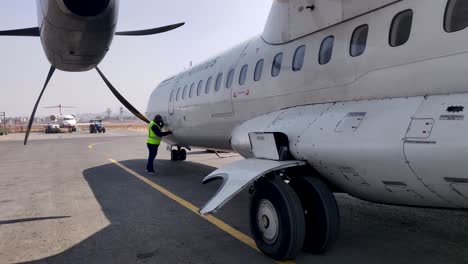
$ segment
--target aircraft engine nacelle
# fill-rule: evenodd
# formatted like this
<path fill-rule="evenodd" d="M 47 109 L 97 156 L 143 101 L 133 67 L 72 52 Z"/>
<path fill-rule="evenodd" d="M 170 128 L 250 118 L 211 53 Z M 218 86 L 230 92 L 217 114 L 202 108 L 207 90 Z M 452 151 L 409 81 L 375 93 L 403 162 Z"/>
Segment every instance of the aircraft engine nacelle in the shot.
<path fill-rule="evenodd" d="M 295 107 L 267 114 L 245 122 L 233 131 L 231 141 L 232 147 L 243 156 L 249 158 L 254 156 L 249 138 L 249 132 L 278 132 L 287 135 L 290 153 L 298 160 L 306 161 L 335 187 L 361 199 L 389 204 L 452 208 L 468 208 L 468 162 L 468 136 L 468 118 L 464 117 L 468 106 L 468 94 L 457 94 L 426 97 L 419 97 L 323 104 Z"/>
<path fill-rule="evenodd" d="M 96 16 L 104 12 L 108 6 L 110 1 L 111 0 L 62 0 L 67 9 L 73 13 L 79 16 L 86 17 L 91 17 Z"/>
<path fill-rule="evenodd" d="M 118 17 L 118 0 L 38 0 L 38 16 L 41 34 L 40 34 L 43 47 L 46 55 L 50 63 L 58 69 L 73 72 L 86 71 L 92 69 L 101 62 L 109 49 L 114 36 Z"/>
<path fill-rule="evenodd" d="M 50 118 L 51 121 L 56 121 L 57 119 L 58 118 L 54 115 L 51 115 Z"/>

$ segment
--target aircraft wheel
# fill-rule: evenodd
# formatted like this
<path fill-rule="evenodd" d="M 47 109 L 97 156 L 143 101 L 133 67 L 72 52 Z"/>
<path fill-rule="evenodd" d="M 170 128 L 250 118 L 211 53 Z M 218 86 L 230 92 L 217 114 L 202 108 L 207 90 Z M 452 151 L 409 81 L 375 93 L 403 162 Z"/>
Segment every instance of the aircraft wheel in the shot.
<path fill-rule="evenodd" d="M 298 254 L 303 246 L 305 230 L 305 223 L 303 211 L 300 200 L 292 188 L 280 179 L 264 179 L 255 184 L 255 190 L 251 198 L 250 207 L 250 227 L 255 241 L 259 249 L 265 254 L 277 260 L 294 259 Z"/>
<path fill-rule="evenodd" d="M 181 149 L 179 152 L 179 160 L 181 161 L 185 161 L 187 156 L 186 150 L 185 149 Z"/>
<path fill-rule="evenodd" d="M 171 161 L 178 161 L 179 159 L 179 154 L 177 150 L 173 149 L 171 152 Z"/>
<path fill-rule="evenodd" d="M 306 225 L 305 230 L 305 239 L 303 249 L 308 252 L 317 254 L 327 251 L 336 241 L 339 234 L 340 225 L 339 216 L 340 218 L 338 207 L 334 196 L 326 184 L 322 182 L 319 178 L 306 176 L 304 177 L 296 177 L 291 180 L 290 185 L 295 191 L 299 197 L 303 206 Z"/>

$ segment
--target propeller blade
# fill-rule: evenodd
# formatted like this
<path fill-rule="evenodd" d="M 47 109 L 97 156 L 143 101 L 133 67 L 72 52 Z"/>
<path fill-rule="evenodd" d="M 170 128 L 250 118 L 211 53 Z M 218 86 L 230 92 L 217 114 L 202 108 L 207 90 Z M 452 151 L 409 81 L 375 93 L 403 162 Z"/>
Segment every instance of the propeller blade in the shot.
<path fill-rule="evenodd" d="M 35 37 L 39 37 L 40 35 L 40 31 L 38 27 L 34 27 L 32 28 L 17 29 L 13 30 L 0 31 L 0 36 L 22 36 Z"/>
<path fill-rule="evenodd" d="M 151 122 L 143 115 L 125 99 L 108 80 L 98 67 L 96 67 L 96 69 L 99 74 L 108 87 L 117 99 L 133 114 L 141 120 L 147 123 Z"/>
<path fill-rule="evenodd" d="M 36 111 L 43 94 L 53 74 L 55 70 L 55 66 L 51 66 L 46 80 L 43 88 L 37 100 L 32 112 L 29 122 L 27 130 L 25 135 L 24 144 L 25 146 L 27 143 L 28 139 L 33 123 Z"/>
<path fill-rule="evenodd" d="M 162 33 L 173 30 L 182 26 L 186 23 L 184 22 L 180 23 L 179 23 L 171 25 L 155 28 L 143 30 L 131 31 L 116 32 L 115 35 L 124 36 L 141 36 L 157 34 Z"/>

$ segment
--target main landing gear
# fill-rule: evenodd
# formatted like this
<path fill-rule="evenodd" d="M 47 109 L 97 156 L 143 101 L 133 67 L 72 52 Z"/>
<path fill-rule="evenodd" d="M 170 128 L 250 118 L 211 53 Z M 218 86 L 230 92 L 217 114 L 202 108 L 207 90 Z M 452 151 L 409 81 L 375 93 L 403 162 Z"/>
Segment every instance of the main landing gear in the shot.
<path fill-rule="evenodd" d="M 177 149 L 172 149 L 171 152 L 171 161 L 185 161 L 187 156 L 186 150 L 181 148 L 182 147 L 177 147 Z"/>
<path fill-rule="evenodd" d="M 254 186 L 250 206 L 250 226 L 255 241 L 259 249 L 265 254 L 277 260 L 294 259 L 302 249 L 312 253 L 323 253 L 336 241 L 339 231 L 339 213 L 335 198 L 327 186 L 317 177 L 294 177 L 287 183 L 279 176 L 271 176 L 257 181 Z"/>

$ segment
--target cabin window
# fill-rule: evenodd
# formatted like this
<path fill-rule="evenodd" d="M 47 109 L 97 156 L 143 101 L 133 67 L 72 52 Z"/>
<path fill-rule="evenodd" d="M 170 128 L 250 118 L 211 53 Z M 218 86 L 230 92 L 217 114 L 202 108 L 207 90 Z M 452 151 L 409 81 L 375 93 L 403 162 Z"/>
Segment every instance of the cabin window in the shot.
<path fill-rule="evenodd" d="M 362 25 L 355 29 L 352 36 L 351 40 L 350 49 L 350 54 L 352 57 L 356 57 L 362 55 L 366 48 L 368 35 L 369 27 L 366 23 L 366 25 Z"/>
<path fill-rule="evenodd" d="M 271 74 L 273 77 L 277 77 L 280 74 L 281 70 L 282 63 L 283 57 L 283 53 L 280 53 L 276 55 L 273 61 L 272 67 Z"/>
<path fill-rule="evenodd" d="M 189 94 L 189 98 L 192 98 L 194 92 L 195 84 L 196 83 L 192 83 L 190 89 Z"/>
<path fill-rule="evenodd" d="M 245 84 L 248 71 L 248 65 L 244 65 L 241 70 L 239 77 L 239 85 L 243 85 Z"/>
<path fill-rule="evenodd" d="M 413 15 L 413 11 L 409 9 L 399 13 L 394 18 L 392 22 L 390 31 L 389 44 L 393 47 L 401 46 L 406 43 L 409 39 L 411 31 L 412 25 Z"/>
<path fill-rule="evenodd" d="M 445 15 L 444 28 L 446 32 L 450 33 L 459 31 L 464 29 L 468 27 L 468 1 L 464 0 L 449 0 L 446 8 Z"/>
<path fill-rule="evenodd" d="M 177 91 L 176 100 L 177 101 L 179 101 L 181 92 L 181 87 L 179 87 Z"/>
<path fill-rule="evenodd" d="M 169 102 L 172 102 L 173 100 L 174 90 L 172 90 L 170 95 Z"/>
<path fill-rule="evenodd" d="M 202 88 L 203 82 L 203 80 L 200 80 L 197 87 L 197 96 L 200 96 Z"/>
<path fill-rule="evenodd" d="M 205 94 L 208 94 L 210 91 L 212 79 L 212 77 L 209 77 L 207 80 L 205 88 Z"/>
<path fill-rule="evenodd" d="M 182 97 L 182 99 L 185 99 L 187 94 L 188 86 L 186 85 L 183 90 Z"/>
<path fill-rule="evenodd" d="M 320 48 L 319 57 L 319 64 L 323 65 L 329 63 L 332 57 L 333 50 L 335 37 L 333 36 L 328 36 L 323 40 Z"/>
<path fill-rule="evenodd" d="M 304 64 L 304 60 L 306 48 L 306 46 L 304 45 L 296 49 L 294 56 L 293 63 L 293 68 L 292 66 L 293 71 L 300 71 L 302 68 Z"/>
<path fill-rule="evenodd" d="M 215 91 L 219 91 L 221 87 L 222 80 L 223 74 L 221 73 L 219 73 L 216 79 L 215 86 Z"/>
<path fill-rule="evenodd" d="M 232 87 L 234 76 L 235 70 L 234 69 L 230 70 L 230 71 L 228 75 L 228 77 L 226 81 L 226 88 L 229 89 Z"/>
<path fill-rule="evenodd" d="M 263 59 L 262 59 L 257 62 L 254 75 L 254 79 L 255 81 L 259 81 L 261 79 L 263 71 L 264 61 Z"/>

